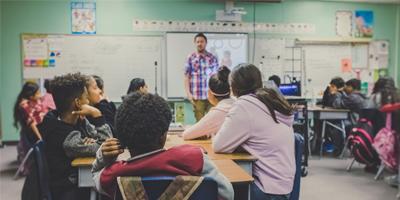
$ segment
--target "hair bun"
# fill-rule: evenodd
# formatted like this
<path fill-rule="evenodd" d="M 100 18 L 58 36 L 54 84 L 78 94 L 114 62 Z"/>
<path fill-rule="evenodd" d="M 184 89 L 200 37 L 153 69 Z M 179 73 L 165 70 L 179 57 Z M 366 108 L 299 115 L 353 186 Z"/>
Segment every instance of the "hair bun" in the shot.
<path fill-rule="evenodd" d="M 218 79 L 223 82 L 228 82 L 228 78 L 230 73 L 230 69 L 229 68 L 225 66 L 221 66 L 218 70 Z"/>

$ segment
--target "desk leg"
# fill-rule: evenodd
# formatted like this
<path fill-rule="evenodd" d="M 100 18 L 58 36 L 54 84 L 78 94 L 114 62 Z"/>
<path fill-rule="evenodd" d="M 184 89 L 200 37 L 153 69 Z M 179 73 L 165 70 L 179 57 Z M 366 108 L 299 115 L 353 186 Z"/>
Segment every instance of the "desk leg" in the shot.
<path fill-rule="evenodd" d="M 345 158 L 344 157 L 344 155 L 346 151 L 349 140 L 346 137 L 345 127 L 344 120 L 341 120 L 341 124 L 342 130 L 341 130 L 343 134 L 343 138 L 344 140 L 342 141 L 345 141 L 344 146 L 341 153 L 340 158 L 341 159 Z"/>
<path fill-rule="evenodd" d="M 248 200 L 251 200 L 251 184 L 248 184 Z"/>
<path fill-rule="evenodd" d="M 323 124 L 321 137 L 320 152 L 320 158 L 322 157 L 323 147 L 325 140 L 325 134 L 326 124 L 326 120 L 323 120 Z"/>
<path fill-rule="evenodd" d="M 90 200 L 96 200 L 97 194 L 95 190 L 93 189 L 95 188 L 91 188 L 90 191 Z"/>

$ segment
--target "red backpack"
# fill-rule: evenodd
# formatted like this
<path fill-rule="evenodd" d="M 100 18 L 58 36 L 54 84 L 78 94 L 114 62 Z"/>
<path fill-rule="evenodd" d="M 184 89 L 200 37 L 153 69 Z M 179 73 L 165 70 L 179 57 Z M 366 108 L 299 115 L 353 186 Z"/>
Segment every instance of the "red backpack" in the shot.
<path fill-rule="evenodd" d="M 373 124 L 367 118 L 362 118 L 357 121 L 357 123 L 351 130 L 348 137 L 348 146 L 352 154 L 357 162 L 368 165 L 374 165 L 380 163 L 379 157 L 372 145 L 373 139 Z"/>

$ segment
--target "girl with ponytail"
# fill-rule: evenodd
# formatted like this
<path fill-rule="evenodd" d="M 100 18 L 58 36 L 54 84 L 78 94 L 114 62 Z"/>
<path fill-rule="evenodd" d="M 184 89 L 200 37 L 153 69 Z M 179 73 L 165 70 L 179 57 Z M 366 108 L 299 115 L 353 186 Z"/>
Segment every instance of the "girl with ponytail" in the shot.
<path fill-rule="evenodd" d="M 286 100 L 273 89 L 262 88 L 262 82 L 261 73 L 258 68 L 251 64 L 240 64 L 233 69 L 230 76 L 230 81 L 232 92 L 238 99 L 229 111 L 222 126 L 213 139 L 213 150 L 218 153 L 231 153 L 237 149 L 243 149 L 257 158 L 253 166 L 253 176 L 255 180 L 251 187 L 251 199 L 288 199 L 293 187 L 293 183 L 295 174 L 295 157 L 292 108 Z"/>
<path fill-rule="evenodd" d="M 220 128 L 223 122 L 226 115 L 233 104 L 234 100 L 230 96 L 230 86 L 228 80 L 230 71 L 225 65 L 219 68 L 218 72 L 210 77 L 209 82 L 208 96 L 208 100 L 213 107 L 201 120 L 191 127 L 185 130 L 182 135 L 185 140 L 195 139 L 203 136 L 208 137 L 215 134 Z"/>
<path fill-rule="evenodd" d="M 18 153 L 18 161 L 22 161 L 30 147 L 38 140 L 43 139 L 37 127 L 37 125 L 41 123 L 45 114 L 46 114 L 48 110 L 47 107 L 43 106 L 41 100 L 40 101 L 41 95 L 39 89 L 39 85 L 33 82 L 26 82 L 23 87 L 18 96 L 14 106 L 14 125 L 16 128 L 20 128 L 20 140 L 17 147 Z"/>

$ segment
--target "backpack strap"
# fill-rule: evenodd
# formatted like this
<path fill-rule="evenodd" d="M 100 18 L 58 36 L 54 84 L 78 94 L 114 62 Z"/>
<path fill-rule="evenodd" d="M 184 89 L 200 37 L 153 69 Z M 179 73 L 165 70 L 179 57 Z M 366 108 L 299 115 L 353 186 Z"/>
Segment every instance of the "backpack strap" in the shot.
<path fill-rule="evenodd" d="M 391 118 L 392 114 L 391 112 L 387 112 L 386 117 L 386 128 L 390 130 L 392 129 L 392 122 Z"/>

